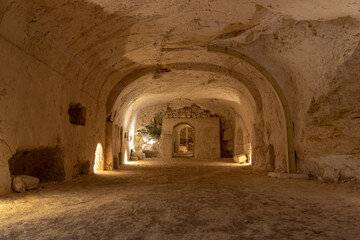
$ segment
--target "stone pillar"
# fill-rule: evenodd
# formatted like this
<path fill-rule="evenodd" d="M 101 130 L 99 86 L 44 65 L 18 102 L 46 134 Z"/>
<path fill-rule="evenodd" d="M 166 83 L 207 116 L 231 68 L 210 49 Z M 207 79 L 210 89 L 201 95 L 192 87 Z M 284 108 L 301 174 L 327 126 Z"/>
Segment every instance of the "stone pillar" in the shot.
<path fill-rule="evenodd" d="M 113 160 L 112 147 L 113 149 L 112 143 L 113 127 L 113 123 L 108 121 L 106 121 L 105 130 L 105 170 L 112 170 L 113 168 Z"/>
<path fill-rule="evenodd" d="M 166 159 L 172 158 L 173 154 L 173 138 L 172 134 L 162 134 L 161 138 L 163 149 L 163 158 Z"/>
<path fill-rule="evenodd" d="M 5 194 L 11 192 L 11 178 L 9 169 L 8 160 L 10 157 L 11 156 L 11 152 L 4 148 L 3 147 L 0 141 L 0 195 Z"/>
<path fill-rule="evenodd" d="M 235 147 L 234 152 L 235 152 L 234 156 L 235 155 L 245 154 L 245 150 L 244 145 L 245 145 L 244 141 L 244 137 L 242 128 L 240 127 L 239 127 L 236 133 L 235 142 Z"/>

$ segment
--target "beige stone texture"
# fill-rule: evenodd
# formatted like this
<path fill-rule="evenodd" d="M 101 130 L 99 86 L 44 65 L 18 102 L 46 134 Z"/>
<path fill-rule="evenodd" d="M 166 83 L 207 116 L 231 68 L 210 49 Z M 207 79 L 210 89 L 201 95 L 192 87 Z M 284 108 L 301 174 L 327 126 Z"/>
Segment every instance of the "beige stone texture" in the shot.
<path fill-rule="evenodd" d="M 359 73 L 360 69 L 360 2 L 352 0 L 331 1 L 325 0 L 255 0 L 173 1 L 47 0 L 32 1 L 4 0 L 0 2 L 0 195 L 12 191 L 8 160 L 21 149 L 60 146 L 64 151 L 65 181 L 82 172 L 93 173 L 95 147 L 101 142 L 105 152 L 105 169 L 117 168 L 123 158 L 129 159 L 137 124 L 137 116 L 153 107 L 159 110 L 176 99 L 188 99 L 201 107 L 221 114 L 231 122 L 235 131 L 225 131 L 225 140 L 234 139 L 233 147 L 234 155 L 251 152 L 254 169 L 272 169 L 277 172 L 287 172 L 289 156 L 295 155 L 288 147 L 294 145 L 298 171 L 322 177 L 327 166 L 347 178 L 360 178 L 360 127 Z M 69 122 L 68 108 L 71 103 L 80 104 L 86 109 L 86 125 L 74 125 Z M 255 61 L 208 50 L 208 46 L 220 46 L 246 55 Z M 280 98 L 265 73 L 254 66 L 260 66 L 274 78 L 285 98 Z M 122 128 L 127 137 L 117 135 L 116 125 Z M 79 171 L 79 166 L 88 166 L 83 170 Z"/>
<path fill-rule="evenodd" d="M 309 179 L 308 175 L 304 174 L 288 173 L 271 172 L 270 173 L 269 171 L 268 176 L 271 177 L 282 179 L 300 179 L 307 180 Z"/>
<path fill-rule="evenodd" d="M 14 175 L 12 176 L 13 180 L 13 188 L 15 191 L 14 186 L 16 183 L 17 182 L 19 183 L 20 181 L 23 182 L 25 190 L 31 190 L 37 188 L 39 184 L 39 178 L 34 177 L 26 175 Z"/>
<path fill-rule="evenodd" d="M 239 163 L 246 163 L 248 160 L 247 156 L 244 154 L 240 154 L 242 155 L 238 155 L 234 156 L 234 162 Z"/>
<path fill-rule="evenodd" d="M 140 151 L 132 152 L 131 157 L 133 158 L 134 157 L 138 159 L 139 160 L 140 160 L 144 159 L 143 152 L 142 150 L 138 150 Z"/>
<path fill-rule="evenodd" d="M 163 149 L 163 159 L 173 158 L 173 130 L 176 125 L 183 123 L 189 124 L 191 126 L 195 129 L 195 138 L 194 142 L 195 147 L 194 152 L 194 157 L 201 159 L 216 159 L 220 158 L 220 133 L 219 118 L 214 117 L 212 118 L 186 119 L 180 118 L 164 118 L 163 121 L 162 135 L 161 138 Z"/>
<path fill-rule="evenodd" d="M 26 188 L 25 189 L 25 184 L 21 178 L 22 177 L 15 177 L 12 181 L 12 188 L 14 192 L 22 193 L 25 192 Z"/>

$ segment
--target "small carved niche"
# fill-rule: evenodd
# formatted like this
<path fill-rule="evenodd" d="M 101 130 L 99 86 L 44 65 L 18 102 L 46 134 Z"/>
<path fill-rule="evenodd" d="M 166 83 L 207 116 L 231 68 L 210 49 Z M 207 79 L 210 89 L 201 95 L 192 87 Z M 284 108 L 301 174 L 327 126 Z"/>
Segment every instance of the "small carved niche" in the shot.
<path fill-rule="evenodd" d="M 83 127 L 86 123 L 86 108 L 79 103 L 71 103 L 70 102 L 68 111 L 70 123 L 76 125 L 83 125 Z"/>

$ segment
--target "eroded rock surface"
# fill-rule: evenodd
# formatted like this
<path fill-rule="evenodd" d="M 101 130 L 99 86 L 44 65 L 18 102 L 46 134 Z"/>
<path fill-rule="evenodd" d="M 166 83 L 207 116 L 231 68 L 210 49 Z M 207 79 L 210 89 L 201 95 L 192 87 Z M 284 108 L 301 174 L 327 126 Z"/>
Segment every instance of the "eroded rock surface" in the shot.
<path fill-rule="evenodd" d="M 229 116 L 222 126 L 222 149 L 226 156 L 245 153 L 252 156 L 254 168 L 278 171 L 287 171 L 289 155 L 293 154 L 286 145 L 294 143 L 299 170 L 315 176 L 322 176 L 327 165 L 344 177 L 360 177 L 359 122 L 359 71 L 360 2 L 351 0 L 334 1 L 288 0 L 273 1 L 269 0 L 159 1 L 126 0 L 122 1 L 85 0 L 37 1 L 4 0 L 0 4 L 0 194 L 10 191 L 11 181 L 8 160 L 22 149 L 50 148 L 59 145 L 63 146 L 64 161 L 56 179 L 69 179 L 80 172 L 91 173 L 97 143 L 103 144 L 106 157 L 104 164 L 106 169 L 112 169 L 119 160 L 129 156 L 132 147 L 130 138 L 135 136 L 137 114 L 148 107 L 160 108 L 175 99 L 189 99 L 207 109 L 212 107 L 224 117 Z M 121 136 L 110 128 L 105 132 L 105 121 L 109 116 L 112 123 L 122 128 L 128 137 Z M 236 51 L 240 56 L 231 56 L 222 52 L 209 52 L 207 46 L 218 46 Z M 69 106 L 74 102 L 84 110 L 69 119 Z M 285 98 L 281 101 L 268 79 L 271 74 Z M 112 135 L 118 143 L 112 151 Z M 294 139 L 288 140 L 289 131 L 294 133 Z M 265 68 L 266 73 L 254 66 Z M 112 161 L 114 155 L 118 160 Z"/>
<path fill-rule="evenodd" d="M 12 178 L 12 188 L 15 192 L 19 192 L 22 193 L 26 191 L 24 190 L 31 190 L 37 188 L 39 184 L 39 178 L 34 177 L 26 175 L 13 175 Z"/>

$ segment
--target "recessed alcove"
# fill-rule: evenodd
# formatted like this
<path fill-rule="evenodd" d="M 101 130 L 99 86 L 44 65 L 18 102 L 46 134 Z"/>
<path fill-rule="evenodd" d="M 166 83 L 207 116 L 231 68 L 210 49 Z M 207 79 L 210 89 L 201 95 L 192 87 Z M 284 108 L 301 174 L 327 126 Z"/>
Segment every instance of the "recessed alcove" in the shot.
<path fill-rule="evenodd" d="M 51 147 L 29 148 L 18 150 L 8 161 L 11 175 L 28 175 L 39 178 L 41 182 L 57 181 L 61 181 L 65 180 L 64 159 L 64 154 L 62 146 Z"/>
<path fill-rule="evenodd" d="M 79 103 L 70 103 L 69 106 L 68 110 L 69 120 L 71 124 L 78 125 L 82 125 L 82 126 L 86 125 L 86 108 Z"/>

